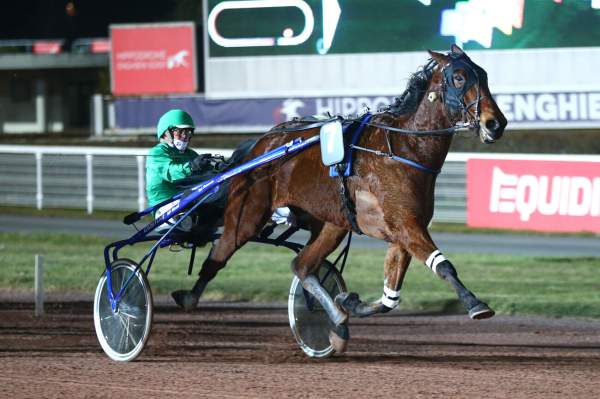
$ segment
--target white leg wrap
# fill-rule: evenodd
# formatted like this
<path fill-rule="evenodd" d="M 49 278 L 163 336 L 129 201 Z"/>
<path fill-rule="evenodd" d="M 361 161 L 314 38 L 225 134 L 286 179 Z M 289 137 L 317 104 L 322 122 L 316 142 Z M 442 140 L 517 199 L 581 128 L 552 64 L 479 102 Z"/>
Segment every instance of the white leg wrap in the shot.
<path fill-rule="evenodd" d="M 395 291 L 391 289 L 390 290 L 384 282 L 384 294 L 382 295 L 381 302 L 384 305 L 389 308 L 394 308 L 399 304 L 400 300 L 400 291 Z"/>
<path fill-rule="evenodd" d="M 425 263 L 433 272 L 437 274 L 437 270 L 436 269 L 438 264 L 446 260 L 446 259 L 439 250 L 436 250 L 430 254 Z"/>
<path fill-rule="evenodd" d="M 399 297 L 400 295 L 400 291 L 395 291 L 389 288 L 385 285 L 384 286 L 384 294 L 388 296 L 389 297 Z"/>

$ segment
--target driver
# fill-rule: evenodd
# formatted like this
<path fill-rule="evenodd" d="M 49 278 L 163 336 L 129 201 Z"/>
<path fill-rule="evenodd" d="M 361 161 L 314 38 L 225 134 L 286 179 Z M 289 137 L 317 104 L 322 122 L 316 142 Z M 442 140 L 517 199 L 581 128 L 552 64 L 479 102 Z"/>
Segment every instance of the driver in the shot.
<path fill-rule="evenodd" d="M 182 191 L 181 187 L 176 183 L 197 174 L 201 173 L 208 168 L 217 168 L 219 165 L 213 165 L 215 158 L 208 154 L 199 155 L 193 150 L 188 147 L 195 128 L 194 121 L 188 113 L 180 109 L 172 109 L 160 117 L 157 127 L 157 136 L 159 143 L 150 150 L 146 162 L 146 190 L 149 206 L 153 206 L 172 197 Z M 175 201 L 157 209 L 155 216 L 158 217 L 177 205 L 179 201 Z M 192 220 L 188 217 L 177 227 L 181 230 L 190 232 L 192 225 Z M 168 224 L 160 225 L 157 231 L 168 229 Z"/>

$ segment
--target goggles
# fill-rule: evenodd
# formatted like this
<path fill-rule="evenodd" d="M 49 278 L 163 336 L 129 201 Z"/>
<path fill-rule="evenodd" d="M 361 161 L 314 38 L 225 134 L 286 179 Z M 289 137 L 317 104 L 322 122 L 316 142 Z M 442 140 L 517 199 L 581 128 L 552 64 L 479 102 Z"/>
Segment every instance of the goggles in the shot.
<path fill-rule="evenodd" d="M 192 136 L 194 132 L 194 128 L 183 128 L 173 127 L 169 129 L 169 131 L 173 136 L 177 135 L 178 136 L 184 136 L 188 138 Z"/>

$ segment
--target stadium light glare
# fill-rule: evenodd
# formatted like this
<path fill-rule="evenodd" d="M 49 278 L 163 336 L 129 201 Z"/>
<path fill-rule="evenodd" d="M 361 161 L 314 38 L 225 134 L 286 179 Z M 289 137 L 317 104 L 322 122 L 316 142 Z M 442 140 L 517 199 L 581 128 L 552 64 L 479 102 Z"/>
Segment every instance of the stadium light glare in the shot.
<path fill-rule="evenodd" d="M 511 35 L 514 28 L 522 28 L 523 22 L 524 0 L 505 0 L 502 2 L 498 2 L 486 0 L 469 0 L 455 3 L 455 9 L 450 9 L 442 11 L 442 20 L 440 30 L 441 35 L 448 36 L 455 36 L 455 43 L 460 46 L 469 41 L 475 41 L 486 48 L 492 47 L 493 32 L 493 28 L 496 28 L 506 35 Z"/>

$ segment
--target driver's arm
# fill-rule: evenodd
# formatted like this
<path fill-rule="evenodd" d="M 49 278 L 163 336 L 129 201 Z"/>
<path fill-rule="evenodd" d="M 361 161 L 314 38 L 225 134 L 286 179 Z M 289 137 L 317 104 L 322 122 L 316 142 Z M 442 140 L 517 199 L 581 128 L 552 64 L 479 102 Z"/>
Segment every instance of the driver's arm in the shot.
<path fill-rule="evenodd" d="M 163 180 L 171 183 L 191 176 L 192 172 L 189 160 L 189 157 L 178 156 L 177 154 L 174 156 L 159 148 L 157 151 L 151 151 L 149 155 L 149 162 L 154 170 L 158 173 Z"/>

